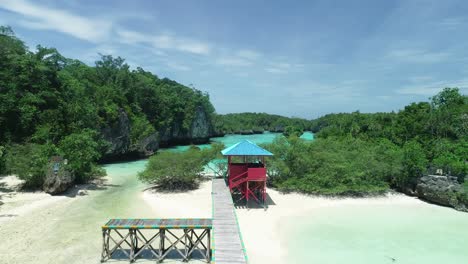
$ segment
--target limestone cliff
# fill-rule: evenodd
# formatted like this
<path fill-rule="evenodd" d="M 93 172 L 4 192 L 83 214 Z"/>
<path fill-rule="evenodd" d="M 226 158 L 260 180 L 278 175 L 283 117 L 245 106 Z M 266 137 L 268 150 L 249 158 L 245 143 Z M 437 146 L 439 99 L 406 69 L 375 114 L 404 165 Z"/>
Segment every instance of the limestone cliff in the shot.
<path fill-rule="evenodd" d="M 463 211 L 468 211 L 468 204 L 464 204 L 466 203 L 460 199 L 461 195 L 464 191 L 460 183 L 458 182 L 457 177 L 447 176 L 429 175 L 421 178 L 418 183 L 416 187 L 416 195 L 420 198 L 441 205 L 453 207 L 458 210 Z"/>
<path fill-rule="evenodd" d="M 206 143 L 210 140 L 208 139 L 213 136 L 213 132 L 211 120 L 209 116 L 203 107 L 198 106 L 194 117 L 191 124 L 190 129 L 183 129 L 182 122 L 174 122 L 171 127 L 164 128 L 160 130 L 160 146 L 167 146 L 181 144 L 197 144 Z"/>
<path fill-rule="evenodd" d="M 130 145 L 130 121 L 127 114 L 123 109 L 119 109 L 119 112 L 117 120 L 114 123 L 104 127 L 101 129 L 101 133 L 102 137 L 106 144 L 106 146 L 103 155 L 103 159 L 114 159 L 123 156 L 128 153 Z"/>
<path fill-rule="evenodd" d="M 161 145 L 162 147 L 179 144 L 194 144 L 207 143 L 213 135 L 213 131 L 210 117 L 201 105 L 197 109 L 189 129 L 183 129 L 182 121 L 176 121 L 168 128 L 163 129 L 148 136 L 143 138 L 138 142 L 132 144 L 130 136 L 132 127 L 131 122 L 126 112 L 122 109 L 119 110 L 119 115 L 116 121 L 112 124 L 101 129 L 101 134 L 103 139 L 106 143 L 106 147 L 103 151 L 102 161 L 111 161 L 124 160 L 148 157 L 154 153 Z"/>

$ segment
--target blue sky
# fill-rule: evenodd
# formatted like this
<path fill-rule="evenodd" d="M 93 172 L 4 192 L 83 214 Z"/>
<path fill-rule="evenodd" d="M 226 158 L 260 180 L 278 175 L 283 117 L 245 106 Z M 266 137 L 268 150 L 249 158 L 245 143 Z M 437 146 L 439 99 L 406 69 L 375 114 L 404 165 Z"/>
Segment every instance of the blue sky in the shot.
<path fill-rule="evenodd" d="M 167 77 L 208 92 L 218 113 L 251 111 L 312 118 L 328 113 L 353 111 L 370 112 L 398 110 L 410 102 L 426 100 L 444 87 L 459 87 L 465 95 L 468 91 L 468 1 L 434 0 L 392 1 L 388 0 L 336 1 L 266 1 L 252 0 L 220 1 L 215 0 L 181 1 L 170 0 L 148 1 L 114 1 L 0 0 L 0 24 L 12 26 L 16 33 L 32 50 L 38 44 L 56 48 L 65 56 L 79 59 L 91 65 L 99 58 L 98 53 L 124 57 L 131 67 L 140 66 L 162 77 Z"/>

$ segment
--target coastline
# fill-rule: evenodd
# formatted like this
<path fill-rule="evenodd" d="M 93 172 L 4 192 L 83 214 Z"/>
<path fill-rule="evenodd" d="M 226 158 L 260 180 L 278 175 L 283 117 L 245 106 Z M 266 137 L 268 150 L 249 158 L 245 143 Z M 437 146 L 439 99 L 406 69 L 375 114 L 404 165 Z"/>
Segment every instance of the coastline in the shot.
<path fill-rule="evenodd" d="M 141 194 L 142 199 L 150 206 L 155 213 L 165 218 L 211 218 L 212 214 L 211 209 L 212 209 L 211 202 L 211 180 L 200 183 L 199 189 L 181 192 L 157 192 L 151 189 L 143 191 Z"/>
<path fill-rule="evenodd" d="M 58 263 L 98 263 L 101 244 L 99 227 L 105 219 L 116 216 L 131 217 L 198 218 L 210 218 L 212 214 L 211 181 L 203 181 L 198 189 L 185 192 L 157 192 L 140 183 L 133 187 L 136 179 L 126 174 L 116 176 L 111 174 L 106 184 L 111 185 L 106 189 L 89 190 L 89 194 L 82 196 L 53 196 L 40 192 L 15 192 L 10 198 L 8 192 L 0 191 L 5 204 L 0 207 L 0 233 L 3 239 L 0 243 L 0 248 L 16 247 L 23 252 L 23 256 L 14 255 L 10 252 L 0 252 L 0 259 L 8 260 L 14 263 L 21 263 L 33 255 L 37 256 L 34 263 L 49 263 L 51 256 Z M 288 232 L 309 219 L 314 222 L 314 216 L 328 217 L 325 212 L 348 212 L 360 208 L 377 208 L 384 210 L 403 207 L 418 210 L 428 209 L 442 211 L 439 206 L 429 204 L 416 198 L 397 193 L 388 193 L 382 196 L 361 198 L 339 198 L 323 197 L 294 193 L 281 193 L 273 189 L 267 189 L 269 207 L 266 211 L 253 203 L 250 209 L 240 206 L 235 209 L 250 264 L 271 263 L 286 263 L 294 258 L 291 251 L 295 245 L 290 242 L 293 234 Z M 133 193 L 129 204 L 111 203 L 106 205 L 96 204 L 115 194 L 126 180 L 131 180 L 130 189 Z M 0 178 L 0 183 L 7 181 L 12 184 L 16 182 L 13 176 Z M 112 206 L 110 213 L 102 211 L 103 206 Z M 76 261 L 67 261 L 67 256 L 71 254 Z M 64 246 L 64 251 L 55 250 L 58 245 Z M 81 217 L 83 222 L 78 222 L 72 217 Z M 66 234 L 67 238 L 60 238 L 59 233 Z M 78 186 L 74 189 L 86 189 L 85 186 Z M 28 239 L 28 245 L 23 244 L 24 239 Z M 38 222 L 45 223 L 38 227 Z M 24 234 L 22 239 L 17 234 Z M 3 216 L 12 213 L 11 217 Z M 126 172 L 132 171 L 130 166 Z"/>
<path fill-rule="evenodd" d="M 314 209 L 342 206 L 385 205 L 399 205 L 403 204 L 420 206 L 426 203 L 414 197 L 410 197 L 403 194 L 388 194 L 376 197 L 356 198 L 337 198 L 323 197 L 294 193 L 283 194 L 273 189 L 267 189 L 270 203 L 267 210 L 260 208 L 254 208 L 250 209 L 242 208 L 236 210 L 240 226 L 250 263 L 270 263 L 274 264 L 278 263 L 287 263 L 291 259 L 288 250 L 289 235 L 285 235 L 284 230 L 295 224 L 295 219 L 309 217 L 314 214 Z"/>

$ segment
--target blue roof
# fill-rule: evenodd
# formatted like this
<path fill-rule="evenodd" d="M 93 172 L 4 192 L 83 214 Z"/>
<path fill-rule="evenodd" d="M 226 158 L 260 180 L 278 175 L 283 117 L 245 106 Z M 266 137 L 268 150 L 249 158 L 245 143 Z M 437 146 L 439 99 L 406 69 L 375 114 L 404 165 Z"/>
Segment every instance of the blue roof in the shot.
<path fill-rule="evenodd" d="M 244 140 L 240 142 L 221 151 L 221 153 L 225 156 L 272 156 L 274 155 L 270 152 L 260 147 L 254 143 L 248 140 Z"/>

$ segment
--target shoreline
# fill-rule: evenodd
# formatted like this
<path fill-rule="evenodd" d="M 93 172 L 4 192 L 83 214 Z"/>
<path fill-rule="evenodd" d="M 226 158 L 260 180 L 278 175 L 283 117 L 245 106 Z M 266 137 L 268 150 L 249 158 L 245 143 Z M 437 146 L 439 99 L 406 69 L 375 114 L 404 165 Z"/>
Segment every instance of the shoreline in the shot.
<path fill-rule="evenodd" d="M 110 215 L 101 211 L 100 207 L 87 209 L 111 195 L 120 188 L 119 181 L 125 182 L 125 178 L 135 180 L 131 175 L 120 178 L 113 175 L 102 180 L 112 186 L 107 189 L 87 190 L 86 185 L 80 185 L 73 187 L 74 192 L 80 189 L 90 191 L 86 196 L 71 195 L 54 196 L 41 192 L 22 192 L 15 190 L 11 192 L 6 191 L 19 181 L 13 176 L 0 177 L 0 181 L 6 188 L 0 189 L 1 201 L 5 202 L 0 208 L 0 232 L 4 235 L 3 248 L 15 245 L 19 247 L 21 239 L 14 234 L 29 230 L 33 230 L 27 236 L 32 245 L 23 248 L 25 256 L 13 257 L 9 254 L 3 255 L 3 259 L 20 261 L 32 254 L 42 254 L 37 263 L 47 263 L 45 253 L 55 256 L 59 264 L 66 259 L 65 255 L 49 245 L 61 242 L 55 236 L 47 233 L 46 239 L 47 245 L 42 245 L 41 234 L 44 228 L 52 232 L 55 223 L 59 222 L 65 225 L 61 231 L 68 234 L 75 231 L 69 228 L 81 225 L 71 221 L 65 212 L 75 211 L 74 216 L 82 215 L 79 210 L 86 210 L 84 213 L 94 217 L 85 231 L 89 237 L 84 238 L 79 233 L 71 236 L 78 236 L 65 246 L 68 252 L 81 259 L 92 262 L 98 259 L 100 248 L 99 233 L 96 228 L 101 223 L 103 218 L 118 216 L 122 214 Z M 265 210 L 253 203 L 250 209 L 239 206 L 235 208 L 249 263 L 285 263 L 291 260 L 288 228 L 293 227 L 297 219 L 308 219 L 322 210 L 339 207 L 347 209 L 378 206 L 384 209 L 388 206 L 418 208 L 441 207 L 404 194 L 391 192 L 381 195 L 369 197 L 329 197 L 291 193 L 283 193 L 267 188 L 269 209 Z M 127 199 L 131 199 L 128 207 L 120 203 L 110 203 L 120 210 L 124 207 L 124 216 L 135 217 L 192 218 L 212 218 L 211 179 L 201 183 L 198 189 L 185 192 L 157 192 L 140 183 L 131 190 L 135 193 Z M 52 223 L 39 227 L 34 223 L 38 221 L 52 221 Z M 22 225 L 19 230 L 10 229 L 17 225 Z"/>
<path fill-rule="evenodd" d="M 376 197 L 350 198 L 334 198 L 292 193 L 283 194 L 273 189 L 266 189 L 270 202 L 268 209 L 259 208 L 245 209 L 247 208 L 236 209 L 237 215 L 248 257 L 251 263 L 286 263 L 291 258 L 288 254 L 288 239 L 281 230 L 287 229 L 287 226 L 294 225 L 294 219 L 298 218 L 309 217 L 318 209 L 344 206 L 403 205 L 423 206 L 425 203 L 417 198 L 408 196 L 403 194 L 388 194 Z"/>

